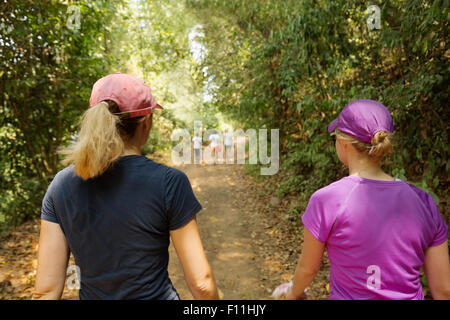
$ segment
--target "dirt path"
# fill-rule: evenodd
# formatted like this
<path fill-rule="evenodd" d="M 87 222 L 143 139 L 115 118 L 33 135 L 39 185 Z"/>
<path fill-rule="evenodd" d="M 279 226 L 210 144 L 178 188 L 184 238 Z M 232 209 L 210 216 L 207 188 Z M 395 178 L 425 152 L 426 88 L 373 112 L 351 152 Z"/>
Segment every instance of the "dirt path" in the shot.
<path fill-rule="evenodd" d="M 264 190 L 265 186 L 244 173 L 244 167 L 236 165 L 185 165 L 177 167 L 188 175 L 194 191 L 203 207 L 197 217 L 200 234 L 208 260 L 212 268 L 221 297 L 228 300 L 271 299 L 270 294 L 277 285 L 292 278 L 300 251 L 302 238 L 300 226 L 292 226 L 283 220 L 289 206 L 289 199 L 274 199 Z M 5 237 L 0 238 L 0 299 L 30 299 L 33 290 L 37 264 L 37 252 L 39 236 L 39 219 L 25 223 Z M 193 299 L 188 289 L 174 249 L 171 245 L 170 252 L 169 274 L 182 299 Z M 311 286 L 312 299 L 327 299 L 328 267 L 326 258 L 322 269 Z M 78 290 L 69 290 L 66 285 L 62 299 L 78 299 Z M 69 264 L 74 264 L 72 257 Z"/>
<path fill-rule="evenodd" d="M 194 191 L 203 208 L 197 217 L 200 233 L 207 257 L 213 271 L 221 296 L 225 299 L 254 299 L 267 298 L 268 292 L 262 280 L 264 276 L 261 271 L 261 262 L 258 258 L 258 251 L 253 242 L 256 232 L 252 225 L 253 218 L 252 213 L 247 210 L 243 200 L 249 196 L 247 185 L 235 166 L 225 165 L 206 166 L 194 165 L 187 165 L 179 168 L 187 174 L 191 182 Z M 169 273 L 182 299 L 193 299 L 185 283 L 182 270 L 172 245 Z"/>

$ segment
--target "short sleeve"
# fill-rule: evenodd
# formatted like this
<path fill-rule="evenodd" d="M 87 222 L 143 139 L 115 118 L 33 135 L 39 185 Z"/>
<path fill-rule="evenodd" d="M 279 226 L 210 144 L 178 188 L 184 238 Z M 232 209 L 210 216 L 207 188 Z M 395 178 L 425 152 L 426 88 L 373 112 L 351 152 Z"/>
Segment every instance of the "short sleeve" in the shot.
<path fill-rule="evenodd" d="M 315 192 L 311 197 L 307 207 L 301 219 L 306 229 L 320 242 L 325 243 L 329 236 L 331 230 L 335 222 L 336 218 L 336 210 L 327 210 L 324 201 Z"/>
<path fill-rule="evenodd" d="M 60 223 L 57 217 L 55 208 L 53 200 L 54 192 L 57 182 L 55 177 L 52 182 L 48 188 L 46 193 L 43 199 L 42 204 L 41 215 L 41 219 L 52 222 L 56 223 Z"/>
<path fill-rule="evenodd" d="M 445 222 L 439 211 L 439 210 L 436 204 L 431 196 L 427 194 L 428 195 L 427 200 L 428 207 L 430 208 L 432 219 L 434 223 L 435 228 L 434 232 L 434 236 L 429 246 L 436 246 L 441 244 L 445 242 L 448 238 L 448 226 Z"/>
<path fill-rule="evenodd" d="M 195 196 L 188 178 L 182 171 L 169 167 L 166 176 L 166 199 L 165 204 L 169 222 L 169 229 L 174 230 L 180 228 L 189 222 L 202 208 L 202 207 Z"/>

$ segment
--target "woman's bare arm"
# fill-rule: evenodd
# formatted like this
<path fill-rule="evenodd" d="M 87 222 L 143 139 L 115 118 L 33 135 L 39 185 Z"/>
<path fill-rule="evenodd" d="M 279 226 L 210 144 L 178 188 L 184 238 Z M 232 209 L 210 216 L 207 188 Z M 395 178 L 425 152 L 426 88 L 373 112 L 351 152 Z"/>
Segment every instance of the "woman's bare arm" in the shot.
<path fill-rule="evenodd" d="M 325 244 L 318 241 L 314 237 L 305 227 L 304 229 L 304 239 L 302 252 L 297 265 L 293 281 L 292 289 L 287 293 L 286 299 L 293 300 L 305 298 L 304 291 L 312 281 L 320 268 L 325 246 Z"/>
<path fill-rule="evenodd" d="M 428 248 L 425 253 L 425 264 L 424 266 L 426 278 L 432 295 L 434 299 L 445 300 L 450 300 L 450 268 L 448 248 L 448 243 L 447 241 L 440 245 Z"/>
<path fill-rule="evenodd" d="M 49 300 L 60 299 L 62 295 L 65 283 L 66 273 L 70 252 L 66 239 L 59 225 L 59 224 L 51 222 L 45 220 L 41 220 L 41 225 L 38 258 L 38 266 L 35 287 L 35 291 L 32 298 L 33 300 L 40 299 Z"/>
<path fill-rule="evenodd" d="M 170 231 L 171 238 L 184 272 L 185 278 L 189 288 L 195 299 L 207 300 L 208 299 L 219 299 L 218 292 L 210 266 L 206 258 L 200 237 L 198 231 L 196 220 L 195 218 L 184 226 L 178 229 Z"/>

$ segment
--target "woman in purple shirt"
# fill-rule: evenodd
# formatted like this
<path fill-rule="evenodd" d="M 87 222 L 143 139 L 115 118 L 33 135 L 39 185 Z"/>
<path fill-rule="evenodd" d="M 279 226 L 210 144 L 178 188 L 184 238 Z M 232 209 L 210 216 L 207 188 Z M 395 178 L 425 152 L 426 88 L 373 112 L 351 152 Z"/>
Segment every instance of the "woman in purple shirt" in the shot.
<path fill-rule="evenodd" d="M 325 246 L 330 260 L 330 299 L 424 299 L 420 278 L 420 270 L 423 265 L 427 280 L 433 299 L 450 299 L 450 271 L 447 239 L 448 235 L 448 227 L 442 218 L 435 203 L 429 194 L 406 182 L 394 178 L 381 170 L 381 162 L 384 156 L 392 151 L 393 122 L 390 113 L 381 103 L 370 100 L 358 100 L 352 102 L 345 107 L 337 119 L 330 123 L 328 131 L 336 136 L 336 151 L 341 162 L 349 168 L 349 175 L 315 192 L 312 196 L 302 219 L 305 228 L 303 250 L 296 269 L 292 285 L 286 292 L 285 299 L 305 299 L 304 292 L 319 270 Z"/>

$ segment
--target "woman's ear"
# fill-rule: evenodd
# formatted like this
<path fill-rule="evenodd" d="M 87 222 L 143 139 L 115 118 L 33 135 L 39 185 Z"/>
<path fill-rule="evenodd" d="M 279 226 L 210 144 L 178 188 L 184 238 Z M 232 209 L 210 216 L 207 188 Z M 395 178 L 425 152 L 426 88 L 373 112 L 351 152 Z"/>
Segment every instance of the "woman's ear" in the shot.
<path fill-rule="evenodd" d="M 148 115 L 144 122 L 144 129 L 150 131 L 150 130 L 152 127 L 152 115 L 154 114 L 150 113 L 152 114 Z"/>
<path fill-rule="evenodd" d="M 356 148 L 351 142 L 344 139 L 341 140 L 342 146 L 341 146 L 343 150 L 346 154 L 352 154 L 352 155 L 356 154 L 360 154 L 360 153 Z"/>
<path fill-rule="evenodd" d="M 149 137 L 151 128 L 152 128 L 152 116 L 151 114 L 147 116 L 146 117 L 140 125 L 141 125 L 142 139 L 142 145 L 145 145 Z"/>
<path fill-rule="evenodd" d="M 338 140 L 338 143 L 340 143 L 341 147 L 345 149 L 348 149 L 351 144 L 348 140 L 340 138 L 336 139 Z"/>

